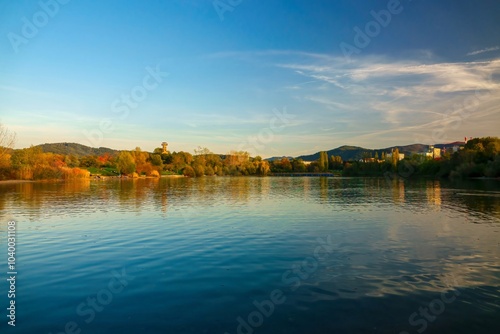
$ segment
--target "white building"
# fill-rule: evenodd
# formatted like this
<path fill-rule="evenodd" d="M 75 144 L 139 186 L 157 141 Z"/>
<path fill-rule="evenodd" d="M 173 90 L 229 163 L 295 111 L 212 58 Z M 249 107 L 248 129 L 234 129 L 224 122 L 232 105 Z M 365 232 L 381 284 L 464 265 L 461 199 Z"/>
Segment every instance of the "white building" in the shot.
<path fill-rule="evenodd" d="M 386 160 L 392 160 L 392 151 L 391 153 L 387 153 L 386 156 Z M 405 154 L 403 153 L 399 153 L 399 161 L 403 160 L 405 158 Z"/>

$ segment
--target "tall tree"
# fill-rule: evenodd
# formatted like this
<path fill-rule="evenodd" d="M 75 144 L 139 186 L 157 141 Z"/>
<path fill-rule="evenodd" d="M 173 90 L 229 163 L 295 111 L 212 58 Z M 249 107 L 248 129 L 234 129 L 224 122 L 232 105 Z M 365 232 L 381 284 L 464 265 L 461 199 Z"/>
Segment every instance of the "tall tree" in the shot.
<path fill-rule="evenodd" d="M 10 131 L 0 123 L 0 161 L 3 161 L 6 155 L 13 149 L 15 142 L 16 134 Z"/>
<path fill-rule="evenodd" d="M 326 151 L 322 151 L 321 150 L 319 159 L 318 161 L 319 169 L 321 172 L 325 172 L 328 171 L 329 166 L 328 165 L 328 154 Z"/>
<path fill-rule="evenodd" d="M 394 148 L 392 152 L 392 164 L 394 168 L 396 168 L 399 161 L 399 150 L 398 148 Z"/>

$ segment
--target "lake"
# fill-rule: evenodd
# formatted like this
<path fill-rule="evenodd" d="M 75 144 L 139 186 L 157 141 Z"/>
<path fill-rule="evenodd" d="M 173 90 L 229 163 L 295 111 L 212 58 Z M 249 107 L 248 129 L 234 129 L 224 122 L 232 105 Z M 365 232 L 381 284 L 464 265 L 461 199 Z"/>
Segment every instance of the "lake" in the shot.
<path fill-rule="evenodd" d="M 381 178 L 235 177 L 206 177 L 197 179 L 179 178 L 0 184 L 1 278 L 7 276 L 7 237 L 9 220 L 16 221 L 16 327 L 8 326 L 9 284 L 5 278 L 0 281 L 1 316 L 0 333 L 247 333 L 496 333 L 500 327 L 500 180 L 474 180 L 457 183 L 428 180 L 394 180 Z"/>

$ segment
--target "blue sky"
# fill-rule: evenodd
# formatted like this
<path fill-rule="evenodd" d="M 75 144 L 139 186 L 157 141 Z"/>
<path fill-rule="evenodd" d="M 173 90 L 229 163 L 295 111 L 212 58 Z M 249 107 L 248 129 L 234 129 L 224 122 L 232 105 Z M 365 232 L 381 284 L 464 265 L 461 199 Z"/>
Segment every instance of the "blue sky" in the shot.
<path fill-rule="evenodd" d="M 279 155 L 299 155 L 334 148 L 345 144 L 376 148 L 420 142 L 428 144 L 461 140 L 466 136 L 498 136 L 500 120 L 500 7 L 499 1 L 433 0 L 322 1 L 308 0 L 203 0 L 123 1 L 44 0 L 40 1 L 0 1 L 0 123 L 17 133 L 17 148 L 48 142 L 76 142 L 91 146 L 132 149 L 137 146 L 150 151 L 167 140 L 171 151 L 192 151 L 200 145 L 220 154 L 242 149 L 265 157 Z"/>

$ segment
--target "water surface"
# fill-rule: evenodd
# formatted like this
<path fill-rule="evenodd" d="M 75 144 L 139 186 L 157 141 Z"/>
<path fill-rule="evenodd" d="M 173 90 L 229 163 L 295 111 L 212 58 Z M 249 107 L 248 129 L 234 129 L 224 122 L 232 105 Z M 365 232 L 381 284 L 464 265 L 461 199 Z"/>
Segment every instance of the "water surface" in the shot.
<path fill-rule="evenodd" d="M 10 184 L 0 184 L 1 273 L 7 273 L 7 221 L 17 220 L 17 326 L 9 327 L 3 311 L 0 326 L 2 333 L 123 333 L 399 333 L 497 333 L 500 323 L 500 181 L 480 180 L 463 183 L 351 178 L 251 178 L 208 177 L 197 179 L 150 179 Z M 7 307 L 7 281 L 0 281 L 0 299 L 3 310 Z"/>

